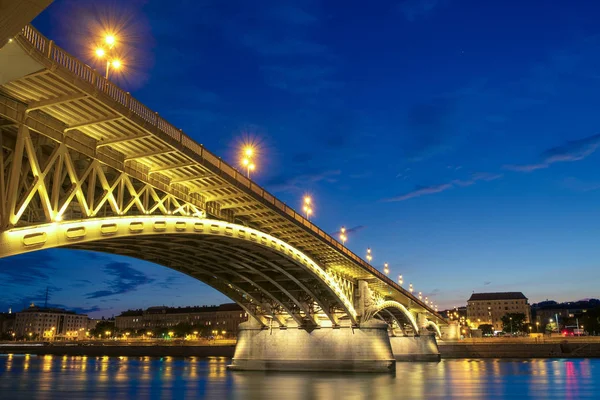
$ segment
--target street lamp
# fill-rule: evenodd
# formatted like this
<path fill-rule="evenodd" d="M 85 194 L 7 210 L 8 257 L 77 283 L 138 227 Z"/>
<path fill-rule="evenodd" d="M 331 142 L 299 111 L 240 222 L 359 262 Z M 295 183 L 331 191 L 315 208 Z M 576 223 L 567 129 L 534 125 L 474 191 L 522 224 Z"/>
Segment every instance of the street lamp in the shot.
<path fill-rule="evenodd" d="M 385 275 L 388 275 L 390 271 L 389 272 L 389 268 L 388 263 L 384 263 L 384 267 L 383 271 Z"/>
<path fill-rule="evenodd" d="M 409 285 L 409 290 L 411 294 L 413 291 L 413 285 L 411 282 Z"/>
<path fill-rule="evenodd" d="M 422 292 L 419 292 L 418 294 L 419 300 L 422 300 Z"/>
<path fill-rule="evenodd" d="M 371 262 L 372 258 L 371 248 L 369 248 L 368 247 L 367 252 L 366 258 L 369 263 Z"/>
<path fill-rule="evenodd" d="M 340 240 L 341 240 L 343 245 L 345 246 L 345 243 L 347 239 L 346 232 L 346 228 L 344 227 L 343 226 L 340 230 Z"/>
<path fill-rule="evenodd" d="M 403 284 L 403 276 L 400 274 L 398 278 L 398 283 L 401 287 Z"/>
<path fill-rule="evenodd" d="M 510 318 L 511 333 L 512 336 L 513 332 L 513 328 L 512 323 L 513 318 L 511 316 Z"/>
<path fill-rule="evenodd" d="M 310 196 L 305 196 L 304 199 L 304 205 L 303 209 L 305 213 L 306 219 L 309 220 L 312 213 L 312 209 L 311 202 L 312 200 Z"/>
<path fill-rule="evenodd" d="M 96 48 L 95 53 L 96 57 L 100 59 L 106 59 L 106 67 L 105 78 L 108 79 L 109 77 L 110 69 L 112 68 L 117 70 L 121 68 L 122 64 L 120 60 L 113 54 L 113 50 L 116 44 L 117 40 L 115 36 L 111 34 L 109 34 L 104 37 L 104 42 L 102 46 Z"/>
<path fill-rule="evenodd" d="M 539 321 L 536 321 L 536 333 L 539 333 L 539 323 L 540 325 Z"/>
<path fill-rule="evenodd" d="M 245 168 L 246 166 L 247 173 L 247 177 L 250 178 L 250 172 L 255 170 L 255 165 L 253 161 L 253 157 L 255 152 L 253 147 L 249 145 L 248 145 L 243 149 L 242 160 L 242 164 Z"/>

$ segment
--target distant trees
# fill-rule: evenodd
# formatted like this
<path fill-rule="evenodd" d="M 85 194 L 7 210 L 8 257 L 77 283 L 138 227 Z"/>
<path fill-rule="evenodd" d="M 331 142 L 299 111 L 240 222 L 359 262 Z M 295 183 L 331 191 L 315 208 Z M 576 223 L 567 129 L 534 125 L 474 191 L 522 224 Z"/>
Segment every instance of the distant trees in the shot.
<path fill-rule="evenodd" d="M 526 331 L 524 325 L 526 317 L 524 313 L 508 313 L 501 317 L 501 320 L 503 324 L 503 331 L 507 333 L 517 333 Z"/>
<path fill-rule="evenodd" d="M 482 335 L 486 336 L 487 335 L 493 335 L 494 333 L 493 325 L 489 324 L 480 324 L 478 328 L 480 331 L 481 329 Z"/>
<path fill-rule="evenodd" d="M 104 337 L 105 337 L 107 331 L 111 332 L 111 335 L 116 334 L 115 329 L 115 321 L 113 320 L 102 320 L 98 322 L 94 328 L 90 330 L 90 336 L 95 337 L 99 336 Z"/>

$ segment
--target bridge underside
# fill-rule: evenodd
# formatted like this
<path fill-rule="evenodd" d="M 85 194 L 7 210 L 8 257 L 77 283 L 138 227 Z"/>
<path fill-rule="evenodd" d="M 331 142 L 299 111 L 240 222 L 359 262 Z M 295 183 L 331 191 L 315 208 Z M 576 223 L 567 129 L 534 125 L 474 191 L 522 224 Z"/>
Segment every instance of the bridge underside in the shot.
<path fill-rule="evenodd" d="M 246 242 L 227 237 L 186 234 L 176 235 L 149 235 L 108 239 L 77 244 L 67 247 L 71 248 L 96 251 L 134 257 L 169 267 L 193 277 L 218 290 L 239 304 L 253 317 L 263 325 L 290 326 L 312 327 L 331 324 L 345 318 L 344 312 L 336 308 L 338 302 L 333 294 L 320 279 L 286 256 L 251 242 Z"/>

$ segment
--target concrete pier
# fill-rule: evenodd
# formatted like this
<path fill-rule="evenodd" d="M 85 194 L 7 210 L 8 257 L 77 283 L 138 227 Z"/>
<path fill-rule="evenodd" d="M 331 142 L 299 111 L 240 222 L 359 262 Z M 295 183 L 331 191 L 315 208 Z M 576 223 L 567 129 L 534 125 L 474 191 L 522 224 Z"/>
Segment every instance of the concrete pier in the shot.
<path fill-rule="evenodd" d="M 440 361 L 441 358 L 436 339 L 434 335 L 422 335 L 420 336 L 393 336 L 389 338 L 395 360 L 400 361 Z"/>
<path fill-rule="evenodd" d="M 318 328 L 311 331 L 297 328 L 279 329 L 281 328 L 262 329 L 252 320 L 239 325 L 238 340 L 232 363 L 229 368 L 233 370 L 320 371 L 386 372 L 395 371 L 395 361 L 390 344 L 387 324 L 374 320 L 363 324 L 358 328 L 343 326 L 339 328 Z"/>

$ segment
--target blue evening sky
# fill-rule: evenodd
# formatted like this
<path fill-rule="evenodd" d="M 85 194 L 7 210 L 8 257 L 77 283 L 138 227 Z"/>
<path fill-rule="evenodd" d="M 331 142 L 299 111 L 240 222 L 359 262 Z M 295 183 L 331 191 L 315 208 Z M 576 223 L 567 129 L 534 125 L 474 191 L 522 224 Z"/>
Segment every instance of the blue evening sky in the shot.
<path fill-rule="evenodd" d="M 465 303 L 472 291 L 523 291 L 532 303 L 549 298 L 562 301 L 599 296 L 600 268 L 600 100 L 600 2 L 440 0 L 321 1 L 317 0 L 218 0 L 124 1 L 57 0 L 34 21 L 35 26 L 70 52 L 92 64 L 92 44 L 104 23 L 122 26 L 120 47 L 127 69 L 116 81 L 133 95 L 209 149 L 236 165 L 239 145 L 246 137 L 261 143 L 256 181 L 288 204 L 299 207 L 304 192 L 313 194 L 316 223 L 330 233 L 344 225 L 352 229 L 347 246 L 361 256 L 371 246 L 377 269 L 387 261 L 394 277 L 399 274 L 443 308 Z M 41 303 L 46 286 L 50 286 L 50 303 L 89 312 L 93 316 L 117 314 L 124 309 L 162 305 L 193 305 L 226 302 L 226 298 L 207 286 L 164 267 L 123 257 L 54 249 L 0 260 L 1 309 L 19 309 L 31 301 Z"/>

